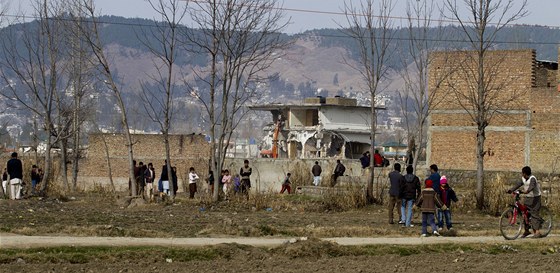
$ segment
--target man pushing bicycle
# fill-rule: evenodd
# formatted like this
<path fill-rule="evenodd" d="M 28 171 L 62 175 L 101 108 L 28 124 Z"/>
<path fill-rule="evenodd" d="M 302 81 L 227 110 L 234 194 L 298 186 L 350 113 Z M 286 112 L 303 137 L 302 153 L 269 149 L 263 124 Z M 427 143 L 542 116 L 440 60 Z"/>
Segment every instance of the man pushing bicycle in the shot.
<path fill-rule="evenodd" d="M 540 216 L 541 202 L 541 188 L 539 183 L 535 176 L 532 175 L 531 169 L 528 165 L 522 168 L 522 180 L 507 192 L 511 193 L 519 188 L 523 186 L 521 193 L 525 194 L 524 204 L 526 205 L 529 211 L 531 217 L 530 218 L 531 226 L 533 229 L 534 234 L 533 238 L 539 238 L 543 237 L 540 232 L 541 225 L 543 221 Z M 525 231 L 521 237 L 524 238 L 531 234 L 530 230 L 528 225 L 525 225 Z"/>

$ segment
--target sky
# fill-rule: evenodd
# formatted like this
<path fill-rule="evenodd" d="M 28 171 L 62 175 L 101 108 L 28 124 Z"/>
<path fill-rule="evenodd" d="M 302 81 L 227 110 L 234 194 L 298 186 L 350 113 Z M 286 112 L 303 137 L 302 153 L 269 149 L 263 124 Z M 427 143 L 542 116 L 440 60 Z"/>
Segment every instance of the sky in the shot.
<path fill-rule="evenodd" d="M 309 29 L 326 28 L 335 28 L 340 24 L 344 25 L 345 19 L 343 15 L 334 13 L 340 13 L 344 4 L 344 0 L 283 0 L 283 7 L 287 9 L 286 16 L 290 18 L 291 24 L 287 27 L 285 31 L 290 34 L 302 32 Z M 94 0 L 98 8 L 102 14 L 122 16 L 125 17 L 136 17 L 154 19 L 154 14 L 146 0 Z M 560 0 L 528 0 L 528 7 L 529 15 L 516 22 L 520 24 L 544 25 L 560 27 L 560 20 L 558 14 L 560 10 Z M 397 17 L 401 16 L 405 16 L 406 0 L 396 0 L 395 8 L 392 15 Z M 27 13 L 30 12 L 30 5 L 28 0 L 7 0 L 11 6 L 21 5 L 22 9 Z M 401 24 L 403 20 L 396 19 L 395 24 L 397 25 Z M 359 0 L 345 0 L 355 3 L 359 3 Z M 442 3 L 444 0 L 435 0 L 436 3 Z M 297 11 L 294 10 L 306 10 L 311 12 Z M 456 0 L 461 4 L 463 0 Z"/>

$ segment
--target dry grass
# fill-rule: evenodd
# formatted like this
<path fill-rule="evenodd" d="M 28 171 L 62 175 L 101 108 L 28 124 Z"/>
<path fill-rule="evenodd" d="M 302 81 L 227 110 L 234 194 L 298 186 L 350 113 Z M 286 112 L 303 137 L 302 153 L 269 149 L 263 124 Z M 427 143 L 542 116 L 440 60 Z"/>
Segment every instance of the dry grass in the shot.
<path fill-rule="evenodd" d="M 323 205 L 326 210 L 342 211 L 362 208 L 362 207 L 366 206 L 365 189 L 359 186 L 351 186 L 344 188 L 335 188 L 328 190 L 322 198 Z"/>
<path fill-rule="evenodd" d="M 495 216 L 499 216 L 507 206 L 514 203 L 512 195 L 506 193 L 515 183 L 520 178 L 518 174 L 506 173 L 493 173 L 486 176 L 484 190 L 485 196 L 484 213 Z M 454 187 L 455 190 L 460 200 L 454 207 L 463 212 L 472 211 L 476 211 L 476 183 L 475 179 L 464 179 L 462 183 Z M 555 183 L 552 183 L 553 178 L 546 177 L 539 180 L 542 186 L 543 192 L 543 205 L 547 206 L 552 211 L 559 211 L 560 207 L 560 200 L 556 197 L 558 196 Z"/>

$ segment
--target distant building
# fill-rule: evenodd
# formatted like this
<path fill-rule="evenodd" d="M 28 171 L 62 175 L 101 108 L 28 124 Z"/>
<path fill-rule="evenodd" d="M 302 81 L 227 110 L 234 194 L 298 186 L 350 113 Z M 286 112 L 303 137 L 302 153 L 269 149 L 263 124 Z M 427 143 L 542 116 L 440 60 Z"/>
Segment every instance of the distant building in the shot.
<path fill-rule="evenodd" d="M 527 164 L 535 171 L 548 172 L 556 170 L 560 164 L 560 84 L 560 78 L 557 61 L 537 61 L 535 50 L 500 50 L 488 52 L 487 58 L 492 76 L 492 85 L 503 84 L 498 95 L 502 98 L 516 98 L 510 105 L 497 104 L 498 110 L 486 129 L 484 153 L 485 170 L 510 171 L 518 171 Z M 465 69 L 474 58 L 469 58 L 475 52 L 436 52 L 430 65 L 429 78 L 429 89 L 435 92 L 434 100 L 440 102 L 430 110 L 427 152 L 427 162 L 437 164 L 441 169 L 476 170 L 476 161 L 477 129 L 468 112 L 462 107 L 453 90 L 466 94 L 468 85 L 464 75 L 473 71 Z M 436 78 L 446 71 L 453 71 L 441 85 Z M 498 64 L 493 66 L 489 65 L 493 61 Z"/>
<path fill-rule="evenodd" d="M 387 142 L 382 145 L 383 149 L 383 155 L 387 158 L 397 159 L 400 160 L 404 160 L 407 154 L 408 149 L 408 145 L 406 144 L 401 143 L 397 142 Z"/>
<path fill-rule="evenodd" d="M 278 158 L 321 158 L 326 157 L 359 158 L 363 152 L 367 151 L 371 145 L 370 131 L 371 121 L 371 108 L 367 106 L 358 106 L 356 99 L 352 99 L 340 97 L 328 98 L 322 97 L 306 98 L 301 104 L 274 104 L 250 106 L 250 109 L 260 111 L 270 111 L 272 115 L 272 122 L 264 128 L 267 133 L 260 145 L 260 154 L 264 157 L 272 157 L 275 150 Z M 386 109 L 381 107 L 377 109 Z"/>

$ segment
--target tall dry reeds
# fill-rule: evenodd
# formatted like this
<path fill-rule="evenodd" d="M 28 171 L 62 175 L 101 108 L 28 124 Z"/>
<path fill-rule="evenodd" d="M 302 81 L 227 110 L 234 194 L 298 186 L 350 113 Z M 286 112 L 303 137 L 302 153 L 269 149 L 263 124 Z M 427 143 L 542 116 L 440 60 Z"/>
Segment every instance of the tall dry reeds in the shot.
<path fill-rule="evenodd" d="M 364 207 L 367 203 L 366 201 L 365 188 L 361 186 L 350 186 L 343 188 L 333 188 L 326 191 L 322 198 L 322 202 L 324 209 L 329 210 L 335 210 L 339 211 L 356 209 Z"/>

